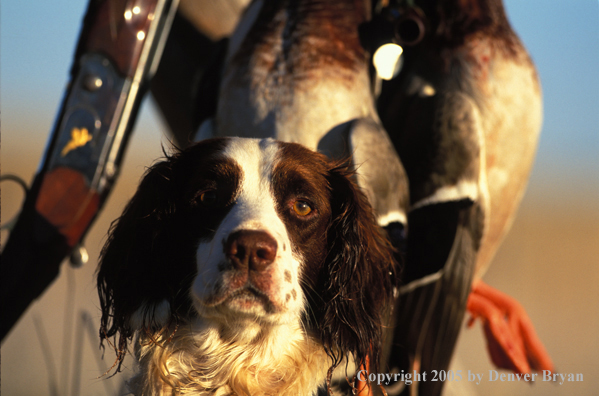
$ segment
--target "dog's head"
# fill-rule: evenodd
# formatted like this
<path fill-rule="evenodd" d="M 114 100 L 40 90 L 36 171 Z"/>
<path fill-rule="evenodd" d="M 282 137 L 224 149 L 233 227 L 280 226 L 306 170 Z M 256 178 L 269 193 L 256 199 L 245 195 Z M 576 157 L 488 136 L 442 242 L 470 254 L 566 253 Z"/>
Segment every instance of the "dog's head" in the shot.
<path fill-rule="evenodd" d="M 253 337 L 263 328 L 298 322 L 322 343 L 335 365 L 347 354 L 353 353 L 358 363 L 365 361 L 377 362 L 382 328 L 381 312 L 391 297 L 394 266 L 392 249 L 376 224 L 367 199 L 352 180 L 352 172 L 344 165 L 296 144 L 254 139 L 229 138 L 206 140 L 151 167 L 119 220 L 114 223 L 102 254 L 97 276 L 102 313 L 101 338 L 118 337 L 117 350 L 122 361 L 127 342 L 136 331 L 155 333 L 169 323 L 197 319 L 218 325 L 233 338 Z"/>

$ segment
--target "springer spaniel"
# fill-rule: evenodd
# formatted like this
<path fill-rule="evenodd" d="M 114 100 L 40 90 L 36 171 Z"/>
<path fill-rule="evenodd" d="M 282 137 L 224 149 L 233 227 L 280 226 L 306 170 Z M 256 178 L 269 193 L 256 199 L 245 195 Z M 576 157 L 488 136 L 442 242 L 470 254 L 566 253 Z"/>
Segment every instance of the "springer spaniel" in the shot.
<path fill-rule="evenodd" d="M 217 138 L 205 140 L 151 167 L 119 220 L 114 224 L 102 253 L 97 278 L 102 311 L 101 336 L 105 340 L 114 337 L 119 363 L 124 359 L 129 341 L 137 335 L 136 354 L 140 364 L 139 372 L 130 384 L 135 394 L 150 395 L 192 394 L 197 395 L 315 395 L 329 387 L 332 371 L 347 357 L 358 365 L 374 367 L 379 359 L 383 317 L 391 299 L 395 269 L 392 248 L 378 226 L 365 194 L 358 188 L 347 165 L 296 144 L 267 139 Z"/>

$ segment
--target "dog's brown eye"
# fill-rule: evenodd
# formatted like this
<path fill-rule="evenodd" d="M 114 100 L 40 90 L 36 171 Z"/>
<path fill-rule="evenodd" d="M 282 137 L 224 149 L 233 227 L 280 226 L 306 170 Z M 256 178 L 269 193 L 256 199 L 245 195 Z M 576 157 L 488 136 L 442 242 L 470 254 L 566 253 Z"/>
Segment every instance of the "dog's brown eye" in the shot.
<path fill-rule="evenodd" d="M 217 195 L 215 191 L 206 191 L 200 195 L 200 202 L 205 206 L 213 206 L 217 201 Z"/>
<path fill-rule="evenodd" d="M 298 200 L 293 204 L 293 208 L 296 213 L 301 216 L 306 216 L 312 212 L 312 208 L 307 202 Z"/>

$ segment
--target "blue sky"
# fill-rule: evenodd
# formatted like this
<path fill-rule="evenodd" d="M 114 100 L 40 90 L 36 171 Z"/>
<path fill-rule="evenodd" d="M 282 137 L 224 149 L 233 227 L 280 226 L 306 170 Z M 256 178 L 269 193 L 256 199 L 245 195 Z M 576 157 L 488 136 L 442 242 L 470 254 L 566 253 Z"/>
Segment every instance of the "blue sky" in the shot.
<path fill-rule="evenodd" d="M 536 63 L 543 86 L 545 109 L 544 126 L 532 179 L 558 185 L 582 182 L 594 186 L 599 186 L 599 64 L 599 3 L 595 0 L 510 0 L 505 2 L 509 18 Z M 16 133 L 20 142 L 46 140 L 63 94 L 74 49 L 87 1 L 75 0 L 1 0 L 0 89 L 3 142 L 9 143 Z M 163 128 L 153 113 L 153 107 L 145 106 L 140 122 L 144 127 L 140 133 L 158 135 Z M 4 144 L 3 150 L 11 147 Z"/>
<path fill-rule="evenodd" d="M 549 178 L 556 173 L 562 178 L 591 178 L 596 185 L 599 180 L 599 97 L 599 4 L 596 0 L 573 0 L 569 1 L 543 0 L 511 0 L 506 2 L 508 15 L 515 29 L 527 47 L 537 66 L 543 87 L 544 97 L 544 123 L 534 175 Z"/>

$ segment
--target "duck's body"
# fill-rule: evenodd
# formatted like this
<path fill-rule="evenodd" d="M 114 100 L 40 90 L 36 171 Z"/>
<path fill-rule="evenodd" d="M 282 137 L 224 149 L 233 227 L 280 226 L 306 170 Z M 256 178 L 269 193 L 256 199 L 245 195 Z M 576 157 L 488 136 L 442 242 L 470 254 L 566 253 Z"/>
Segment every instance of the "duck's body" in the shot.
<path fill-rule="evenodd" d="M 384 86 L 379 103 L 380 116 L 406 169 L 410 183 L 410 207 L 406 277 L 400 300 L 399 314 L 403 321 L 412 321 L 412 327 L 399 332 L 396 342 L 407 347 L 395 350 L 405 352 L 410 361 L 408 365 L 422 370 L 447 369 L 465 312 L 472 285 L 478 283 L 510 226 L 526 186 L 535 153 L 542 120 L 541 89 L 535 68 L 528 54 L 509 24 L 500 0 L 450 1 L 415 1 L 418 11 L 405 9 L 422 20 L 427 30 L 421 42 L 405 48 L 403 69 L 397 79 Z M 420 383 L 421 394 L 438 394 L 442 384 Z"/>
<path fill-rule="evenodd" d="M 510 225 L 526 186 L 535 154 L 542 121 L 541 89 L 533 63 L 519 40 L 507 25 L 502 36 L 494 36 L 486 32 L 476 32 L 465 37 L 463 43 L 452 48 L 445 48 L 425 42 L 406 50 L 403 70 L 394 88 L 390 88 L 393 104 L 386 97 L 382 118 L 410 176 L 410 199 L 412 208 L 454 199 L 470 198 L 477 202 L 484 214 L 484 232 L 477 258 L 477 275 L 482 275 Z"/>

